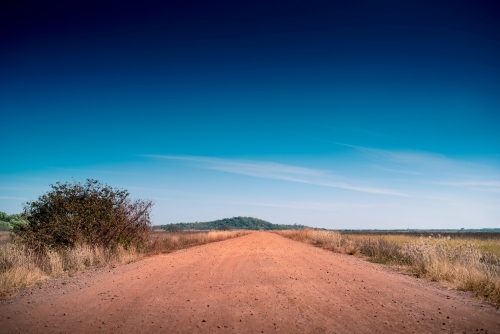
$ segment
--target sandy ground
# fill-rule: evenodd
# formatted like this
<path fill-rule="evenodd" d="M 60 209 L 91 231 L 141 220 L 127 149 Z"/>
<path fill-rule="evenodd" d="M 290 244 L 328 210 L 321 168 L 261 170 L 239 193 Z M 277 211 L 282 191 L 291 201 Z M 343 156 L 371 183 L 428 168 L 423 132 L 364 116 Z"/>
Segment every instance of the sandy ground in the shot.
<path fill-rule="evenodd" d="M 448 290 L 437 283 L 428 282 L 395 272 L 382 265 L 373 264 L 352 256 L 337 254 L 283 238 L 273 233 L 257 232 L 242 237 L 153 257 L 134 263 L 115 268 L 85 273 L 77 277 L 48 281 L 44 286 L 26 290 L 16 297 L 0 303 L 0 333 L 32 332 L 45 333 L 221 333 L 225 332 L 242 333 L 452 333 L 477 332 L 500 333 L 500 311 L 491 305 L 475 299 L 468 293 Z"/>

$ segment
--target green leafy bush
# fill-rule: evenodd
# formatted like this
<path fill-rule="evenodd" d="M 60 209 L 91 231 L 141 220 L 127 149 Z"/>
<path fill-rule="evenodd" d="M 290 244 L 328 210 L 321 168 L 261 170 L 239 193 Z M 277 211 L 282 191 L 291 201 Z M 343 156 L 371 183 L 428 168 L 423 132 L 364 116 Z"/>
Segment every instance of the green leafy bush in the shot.
<path fill-rule="evenodd" d="M 10 231 L 11 227 L 10 223 L 9 222 L 0 220 L 0 231 Z"/>
<path fill-rule="evenodd" d="M 12 227 L 13 224 L 26 222 L 26 221 L 25 217 L 21 214 L 17 214 L 9 215 L 7 213 L 0 211 L 0 231 L 9 231 L 13 228 Z"/>
<path fill-rule="evenodd" d="M 121 245 L 127 247 L 131 245 L 139 246 L 145 243 L 151 223 L 150 214 L 153 203 L 148 200 L 131 200 L 127 191 L 110 187 L 95 180 L 88 180 L 84 183 L 58 183 L 51 185 L 52 190 L 41 196 L 36 200 L 25 204 L 23 214 L 27 220 L 14 223 L 12 231 L 20 241 L 35 251 L 44 251 L 51 249 L 74 247 L 80 245 L 103 246 L 107 248 L 112 248 Z"/>

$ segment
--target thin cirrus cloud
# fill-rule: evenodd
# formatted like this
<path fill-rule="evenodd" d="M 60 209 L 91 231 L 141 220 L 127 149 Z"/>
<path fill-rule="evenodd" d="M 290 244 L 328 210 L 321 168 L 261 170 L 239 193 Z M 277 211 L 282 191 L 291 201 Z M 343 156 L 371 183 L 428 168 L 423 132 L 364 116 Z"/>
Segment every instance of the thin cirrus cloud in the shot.
<path fill-rule="evenodd" d="M 378 161 L 379 163 L 383 163 L 402 166 L 427 169 L 434 169 L 432 170 L 454 167 L 464 163 L 469 164 L 465 161 L 460 162 L 449 158 L 441 154 L 408 150 L 387 150 L 376 148 L 354 145 L 343 143 L 330 141 L 330 143 L 341 146 L 348 147 L 363 154 L 365 158 Z M 419 171 L 409 170 L 397 170 L 401 172 L 418 175 L 422 175 L 423 173 Z"/>
<path fill-rule="evenodd" d="M 445 182 L 440 183 L 444 185 L 457 186 L 470 186 L 491 187 L 496 187 L 500 188 L 500 181 L 492 180 L 488 180 L 490 181 L 466 181 L 446 182 Z"/>
<path fill-rule="evenodd" d="M 324 171 L 302 167 L 271 162 L 253 161 L 245 161 L 225 159 L 209 157 L 191 156 L 157 155 L 148 155 L 147 157 L 172 160 L 178 160 L 195 163 L 197 167 L 231 173 L 261 178 L 279 180 L 307 184 L 323 186 L 379 195 L 408 196 L 408 195 L 395 189 L 371 187 L 335 180 L 334 176 Z"/>
<path fill-rule="evenodd" d="M 453 159 L 441 154 L 431 153 L 427 152 L 396 150 L 388 150 L 359 146 L 335 142 L 331 142 L 337 145 L 348 147 L 362 154 L 362 160 L 367 161 L 375 162 L 374 167 L 383 171 L 407 174 L 414 176 L 423 183 L 445 186 L 466 187 L 471 189 L 497 192 L 500 191 L 500 172 L 496 166 L 482 164 L 474 161 L 463 159 Z"/>
<path fill-rule="evenodd" d="M 439 182 L 438 184 L 446 186 L 458 187 L 467 188 L 472 190 L 489 192 L 500 193 L 500 181 L 494 180 L 473 181 L 467 180 L 463 180 L 461 181 Z"/>
<path fill-rule="evenodd" d="M 419 172 L 410 171 L 406 170 L 401 170 L 393 168 L 388 168 L 375 164 L 374 167 L 380 170 L 390 172 L 401 173 L 406 174 L 419 176 L 424 175 L 423 173 Z"/>
<path fill-rule="evenodd" d="M 358 210 L 362 209 L 379 208 L 383 206 L 386 207 L 390 207 L 394 205 L 392 203 L 378 204 L 357 204 L 345 202 L 346 203 L 334 203 L 312 202 L 297 202 L 289 203 L 255 202 L 245 202 L 240 204 L 255 206 L 259 206 L 281 208 L 299 210 L 308 210 L 335 211 L 339 211 L 345 209 Z"/>
<path fill-rule="evenodd" d="M 20 200 L 25 201 L 29 199 L 24 197 L 7 196 L 0 196 L 0 199 L 7 200 Z"/>

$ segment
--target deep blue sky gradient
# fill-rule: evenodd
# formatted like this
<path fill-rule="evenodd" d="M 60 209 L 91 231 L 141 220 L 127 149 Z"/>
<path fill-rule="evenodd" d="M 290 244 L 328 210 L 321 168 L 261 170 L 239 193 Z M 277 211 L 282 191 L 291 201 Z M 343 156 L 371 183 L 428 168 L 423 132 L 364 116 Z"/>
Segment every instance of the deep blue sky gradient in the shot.
<path fill-rule="evenodd" d="M 0 112 L 2 127 L 0 177 L 0 211 L 19 212 L 23 201 L 36 198 L 52 182 L 93 177 L 120 187 L 137 188 L 137 195 L 159 199 L 155 208 L 157 223 L 214 219 L 232 215 L 255 215 L 280 223 L 294 222 L 327 227 L 407 227 L 407 217 L 413 215 L 411 226 L 477 227 L 500 226 L 498 206 L 500 199 L 500 12 L 494 1 L 356 1 L 192 2 L 132 1 L 10 2 L 0 8 Z M 392 203 L 392 196 L 338 187 L 340 181 L 352 185 L 396 190 L 405 197 L 404 203 Z M 465 203 L 474 203 L 458 226 L 455 209 Z M 290 181 L 288 166 L 308 168 L 295 174 Z M 450 206 L 436 204 L 429 198 L 446 198 Z M 302 215 L 294 214 L 290 208 L 301 208 Z"/>

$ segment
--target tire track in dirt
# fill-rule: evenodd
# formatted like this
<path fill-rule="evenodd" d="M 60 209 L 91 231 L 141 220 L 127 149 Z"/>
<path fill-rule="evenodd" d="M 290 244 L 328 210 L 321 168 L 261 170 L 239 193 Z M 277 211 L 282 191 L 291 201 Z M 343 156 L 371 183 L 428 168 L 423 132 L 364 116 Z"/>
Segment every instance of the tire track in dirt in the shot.
<path fill-rule="evenodd" d="M 448 290 L 437 284 L 397 273 L 384 266 L 370 263 L 355 257 L 333 253 L 283 238 L 273 233 L 256 232 L 245 236 L 153 257 L 105 271 L 64 280 L 55 287 L 35 288 L 28 291 L 21 297 L 0 303 L 0 332 L 11 333 L 26 332 L 59 333 L 120 332 L 149 333 L 154 332 L 177 333 L 221 333 L 225 332 L 246 333 L 381 333 L 392 332 L 403 333 L 500 332 L 500 312 L 490 305 L 477 300 L 468 293 Z"/>

